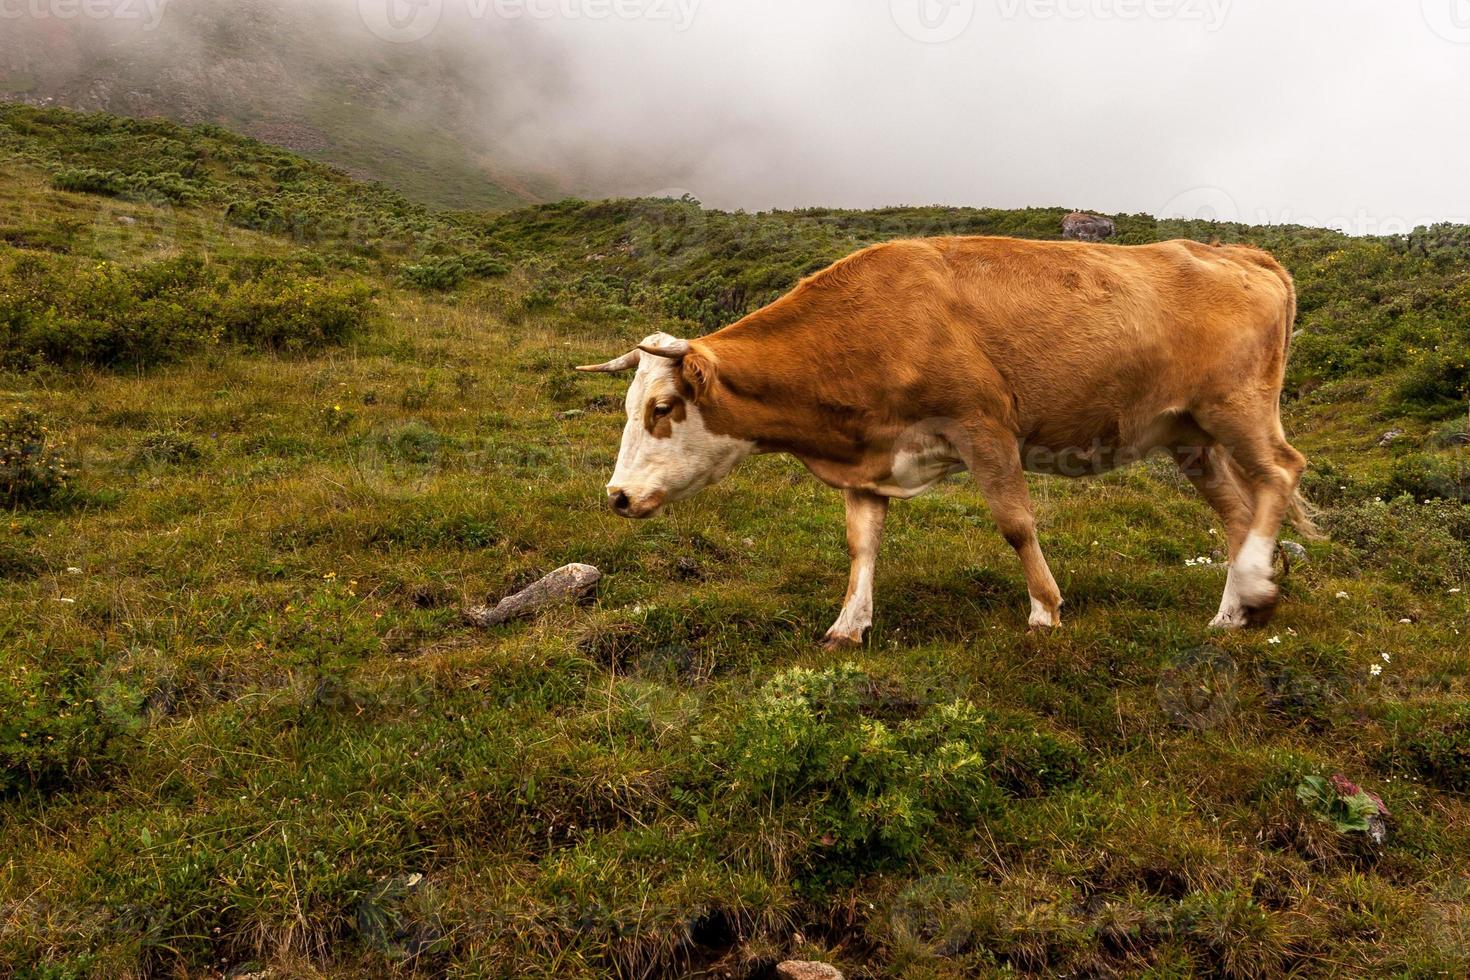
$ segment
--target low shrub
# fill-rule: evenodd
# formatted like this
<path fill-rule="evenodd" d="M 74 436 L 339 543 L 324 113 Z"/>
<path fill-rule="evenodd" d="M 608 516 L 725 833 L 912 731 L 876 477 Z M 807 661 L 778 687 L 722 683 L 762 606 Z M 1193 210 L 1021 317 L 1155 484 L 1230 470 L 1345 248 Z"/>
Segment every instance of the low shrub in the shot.
<path fill-rule="evenodd" d="M 1419 358 L 1401 380 L 1395 393 L 1398 399 L 1416 414 L 1434 418 L 1443 418 L 1464 412 L 1466 399 L 1470 397 L 1470 341 L 1447 342 Z"/>
<path fill-rule="evenodd" d="M 103 774 L 116 763 L 119 741 L 144 725 L 143 696 L 124 679 L 98 664 L 102 659 L 94 650 L 73 660 L 26 669 L 17 661 L 0 674 L 0 795 L 23 789 L 52 790 Z"/>
<path fill-rule="evenodd" d="M 65 461 L 49 431 L 38 414 L 31 410 L 22 408 L 0 419 L 0 505 L 11 508 L 44 506 L 54 502 L 67 488 L 69 476 Z"/>
<path fill-rule="evenodd" d="M 432 257 L 423 262 L 404 266 L 401 272 L 403 280 L 409 285 L 425 291 L 448 291 L 473 278 L 489 278 L 507 273 L 510 269 L 505 263 L 490 255 L 481 252 L 463 255 Z"/>
<path fill-rule="evenodd" d="M 728 744 L 727 783 L 721 795 L 749 806 L 788 808 L 809 838 L 819 844 L 814 862 L 823 873 L 839 876 L 893 859 L 912 856 L 928 841 L 931 829 L 942 820 L 971 821 L 994 806 L 998 799 L 977 746 L 987 737 L 985 722 L 975 706 L 963 700 L 934 707 L 915 718 L 888 723 L 864 716 L 861 709 L 872 681 L 855 666 L 847 665 L 820 670 L 795 668 L 776 676 L 761 689 L 748 713 L 741 717 Z"/>
<path fill-rule="evenodd" d="M 193 438 L 186 434 L 175 430 L 160 430 L 148 434 L 141 441 L 135 456 L 135 463 L 142 465 L 160 466 L 179 465 L 197 462 L 203 458 L 204 452 Z"/>
<path fill-rule="evenodd" d="M 134 200 L 156 202 L 162 200 L 183 204 L 191 203 L 198 199 L 201 193 L 197 183 L 176 172 L 148 174 L 126 174 L 115 171 L 81 167 L 60 169 L 52 178 L 52 185 L 60 190 L 81 193 L 88 193 Z"/>
<path fill-rule="evenodd" d="M 305 351 L 344 341 L 373 316 L 373 292 L 365 283 L 311 277 L 274 261 L 223 267 L 195 257 L 169 259 L 132 268 L 106 263 L 83 267 L 56 257 L 29 254 L 0 259 L 0 361 L 13 368 L 31 368 L 43 364 L 141 367 L 173 360 L 184 354 L 219 342 L 289 352 Z"/>
<path fill-rule="evenodd" d="M 1407 495 L 1421 501 L 1437 499 L 1470 504 L 1470 469 L 1465 458 L 1425 453 L 1406 456 L 1396 461 L 1389 479 L 1388 492 L 1394 496 Z"/>
<path fill-rule="evenodd" d="M 1382 568 L 1395 578 L 1425 589 L 1463 581 L 1470 576 L 1470 509 L 1454 501 L 1434 500 L 1423 504 L 1406 494 L 1390 501 L 1376 500 L 1329 510 L 1322 516 L 1322 524 L 1332 540 L 1353 550 L 1352 565 Z"/>

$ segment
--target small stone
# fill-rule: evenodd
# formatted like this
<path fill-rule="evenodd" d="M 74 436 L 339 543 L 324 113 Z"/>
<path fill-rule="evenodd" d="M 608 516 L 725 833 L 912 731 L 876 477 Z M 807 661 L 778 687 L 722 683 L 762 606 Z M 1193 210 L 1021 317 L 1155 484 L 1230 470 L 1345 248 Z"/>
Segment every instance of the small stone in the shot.
<path fill-rule="evenodd" d="M 465 618 L 472 625 L 482 627 L 496 626 L 516 618 L 530 615 L 551 605 L 574 602 L 593 590 L 603 574 L 597 568 L 584 564 L 571 564 L 556 570 L 524 590 L 503 599 L 493 607 L 483 606 L 466 610 Z"/>
<path fill-rule="evenodd" d="M 844 980 L 843 974 L 831 965 L 814 961 L 792 961 L 784 961 L 776 966 L 776 975 L 783 980 Z"/>
<path fill-rule="evenodd" d="M 1278 545 L 1287 558 L 1294 562 L 1305 562 L 1308 556 L 1306 548 L 1298 542 L 1286 540 L 1282 540 Z"/>
<path fill-rule="evenodd" d="M 1387 447 L 1403 438 L 1404 434 L 1402 430 L 1394 429 L 1385 433 L 1379 440 L 1377 444 L 1380 447 Z"/>
<path fill-rule="evenodd" d="M 119 215 L 116 219 L 117 223 L 121 225 L 128 226 L 136 225 L 137 223 L 136 219 L 125 215 Z"/>

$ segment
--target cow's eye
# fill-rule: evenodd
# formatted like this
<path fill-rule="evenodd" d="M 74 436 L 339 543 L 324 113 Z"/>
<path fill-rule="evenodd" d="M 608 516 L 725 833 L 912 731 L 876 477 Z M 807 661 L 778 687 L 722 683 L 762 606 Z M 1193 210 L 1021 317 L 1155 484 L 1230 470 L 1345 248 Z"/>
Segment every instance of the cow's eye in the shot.
<path fill-rule="evenodd" d="M 672 411 L 673 406 L 669 404 L 659 404 L 654 407 L 653 415 L 655 419 L 660 419 L 669 416 Z"/>

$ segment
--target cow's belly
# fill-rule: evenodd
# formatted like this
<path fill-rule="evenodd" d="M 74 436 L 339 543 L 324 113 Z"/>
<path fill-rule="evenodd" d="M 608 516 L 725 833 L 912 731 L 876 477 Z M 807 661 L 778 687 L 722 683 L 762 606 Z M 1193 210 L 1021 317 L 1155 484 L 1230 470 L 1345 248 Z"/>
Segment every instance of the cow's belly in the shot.
<path fill-rule="evenodd" d="M 882 496 L 903 499 L 918 496 L 951 475 L 966 470 L 966 465 L 948 448 L 917 452 L 900 451 L 894 455 L 887 477 L 866 488 Z"/>
<path fill-rule="evenodd" d="M 863 490 L 887 497 L 904 499 L 918 496 L 949 476 L 966 469 L 966 465 L 950 445 L 942 439 L 932 439 L 914 447 L 887 453 L 873 453 L 861 461 L 852 463 L 837 463 L 820 459 L 802 458 L 803 462 L 813 474 L 828 485 L 838 489 Z"/>
<path fill-rule="evenodd" d="M 1103 474 L 1136 463 L 1160 448 L 1178 443 L 1189 429 L 1181 413 L 1171 410 L 1145 419 L 1142 423 L 1125 426 L 1115 425 L 1069 438 L 1044 433 L 1022 444 L 1022 465 L 1028 472 L 1076 478 Z"/>

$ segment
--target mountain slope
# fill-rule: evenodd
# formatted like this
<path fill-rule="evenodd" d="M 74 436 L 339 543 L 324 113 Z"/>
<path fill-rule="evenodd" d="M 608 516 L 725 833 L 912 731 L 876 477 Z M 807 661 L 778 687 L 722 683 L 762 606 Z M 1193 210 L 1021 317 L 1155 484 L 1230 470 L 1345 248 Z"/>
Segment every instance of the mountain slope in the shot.
<path fill-rule="evenodd" d="M 381 43 L 341 14 L 340 5 L 273 0 L 194 0 L 166 6 L 155 27 L 145 20 L 50 17 L 9 17 L 0 40 L 0 97 L 30 103 L 222 125 L 345 169 L 358 177 L 389 183 L 416 201 L 441 207 L 495 209 L 559 196 L 557 181 L 501 165 L 494 142 L 484 134 L 472 99 L 471 64 L 451 48 Z"/>

